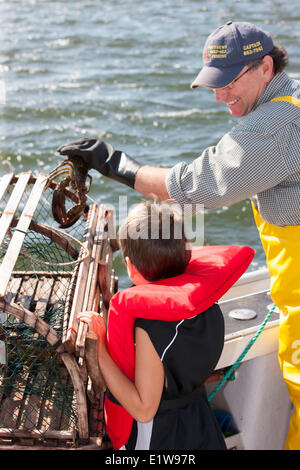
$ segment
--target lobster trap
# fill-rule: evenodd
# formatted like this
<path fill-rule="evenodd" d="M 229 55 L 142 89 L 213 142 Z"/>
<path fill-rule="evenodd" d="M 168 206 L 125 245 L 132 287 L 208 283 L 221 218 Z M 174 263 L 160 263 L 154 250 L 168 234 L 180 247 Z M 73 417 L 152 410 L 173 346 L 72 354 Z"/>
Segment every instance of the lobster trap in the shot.
<path fill-rule="evenodd" d="M 76 319 L 81 311 L 94 311 L 106 317 L 110 298 L 117 290 L 117 280 L 113 268 L 113 252 L 119 248 L 114 233 L 112 210 L 102 205 L 91 204 L 85 220 L 83 216 L 72 227 L 63 230 L 55 228 L 51 212 L 51 198 L 55 182 L 44 192 L 47 175 L 33 176 L 30 171 L 16 175 L 9 173 L 0 178 L 0 448 L 9 445 L 72 447 L 96 442 L 100 446 L 104 430 L 103 413 L 103 394 L 105 387 L 96 361 L 96 341 L 88 336 L 87 326 Z M 72 193 L 66 190 L 66 197 L 72 199 Z"/>

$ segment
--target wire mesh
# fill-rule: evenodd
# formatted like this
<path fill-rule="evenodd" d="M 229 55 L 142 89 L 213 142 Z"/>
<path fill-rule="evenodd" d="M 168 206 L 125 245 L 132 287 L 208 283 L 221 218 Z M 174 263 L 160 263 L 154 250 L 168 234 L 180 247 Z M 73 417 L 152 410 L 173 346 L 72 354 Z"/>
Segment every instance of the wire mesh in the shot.
<path fill-rule="evenodd" d="M 9 429 L 12 437 L 19 430 L 38 430 L 42 438 L 48 430 L 66 430 L 77 426 L 76 401 L 72 381 L 58 353 L 35 329 L 5 312 L 0 312 L 0 397 L 0 429 Z M 79 256 L 85 229 L 85 222 L 82 217 L 71 227 L 62 231 L 75 237 L 79 242 L 73 239 L 52 237 L 50 228 L 58 225 L 53 220 L 51 212 L 52 190 L 46 190 L 40 199 L 31 224 L 26 234 L 5 295 L 5 301 L 20 305 L 42 319 L 54 329 L 61 339 L 66 320 L 68 301 L 76 264 L 72 264 Z M 16 222 L 21 215 L 24 206 L 32 188 L 32 184 L 28 184 L 14 217 L 14 220 L 0 248 L 0 263 L 1 263 L 16 228 Z M 14 185 L 11 183 L 0 205 L 0 212 L 2 213 L 11 195 Z M 45 230 L 41 223 L 49 226 Z"/>
<path fill-rule="evenodd" d="M 77 426 L 76 404 L 74 396 L 73 384 L 60 358 L 46 340 L 39 335 L 30 327 L 20 322 L 10 315 L 1 325 L 0 332 L 0 337 L 6 346 L 6 363 L 0 365 L 0 394 L 1 398 L 0 419 L 1 428 L 9 428 L 13 438 L 15 430 L 38 430 L 42 438 L 49 429 L 56 430 L 69 429 Z"/>

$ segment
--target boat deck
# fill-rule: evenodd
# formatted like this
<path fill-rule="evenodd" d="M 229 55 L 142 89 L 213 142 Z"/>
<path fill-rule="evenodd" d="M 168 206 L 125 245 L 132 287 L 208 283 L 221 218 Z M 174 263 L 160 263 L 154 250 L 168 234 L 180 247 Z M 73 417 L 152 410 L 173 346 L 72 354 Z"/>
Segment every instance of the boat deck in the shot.
<path fill-rule="evenodd" d="M 219 302 L 221 308 L 224 315 L 225 323 L 225 342 L 223 352 L 216 369 L 233 365 L 258 330 L 273 306 L 273 302 L 270 296 L 270 280 L 268 270 L 262 270 L 244 274 L 241 278 Z M 272 353 L 278 350 L 279 312 L 277 308 L 275 308 L 259 336 L 249 350 L 243 360 L 248 360 L 258 356 Z M 256 314 L 255 318 L 242 320 L 231 317 L 230 312 L 235 311 L 240 309 L 253 310 Z"/>
<path fill-rule="evenodd" d="M 229 300 L 220 304 L 220 306 L 224 315 L 225 323 L 225 337 L 229 338 L 240 330 L 243 329 L 243 330 L 256 327 L 261 325 L 273 304 L 268 291 L 264 292 L 261 292 L 238 299 Z M 249 309 L 256 312 L 257 316 L 254 319 L 244 320 L 232 318 L 229 314 L 231 311 L 238 309 Z M 270 321 L 279 320 L 279 314 L 277 309 L 275 309 L 270 317 Z"/>

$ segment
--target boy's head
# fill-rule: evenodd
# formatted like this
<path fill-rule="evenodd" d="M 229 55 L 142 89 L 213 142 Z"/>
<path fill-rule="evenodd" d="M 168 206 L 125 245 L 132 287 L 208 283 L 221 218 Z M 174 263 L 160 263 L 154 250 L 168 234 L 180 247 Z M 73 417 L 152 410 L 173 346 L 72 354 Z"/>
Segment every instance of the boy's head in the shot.
<path fill-rule="evenodd" d="M 179 275 L 184 272 L 190 259 L 191 253 L 188 247 L 188 241 L 184 232 L 184 226 L 182 217 L 179 213 L 172 209 L 172 205 L 165 203 L 156 203 L 148 201 L 139 204 L 130 212 L 127 218 L 120 228 L 119 235 L 123 257 L 125 261 L 129 258 L 130 261 L 146 281 L 154 281 Z"/>

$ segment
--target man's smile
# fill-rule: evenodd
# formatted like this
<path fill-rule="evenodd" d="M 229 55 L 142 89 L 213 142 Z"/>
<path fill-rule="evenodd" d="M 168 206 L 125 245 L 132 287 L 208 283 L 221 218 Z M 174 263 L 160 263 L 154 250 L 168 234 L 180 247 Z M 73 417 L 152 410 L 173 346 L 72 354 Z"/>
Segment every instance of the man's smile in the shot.
<path fill-rule="evenodd" d="M 236 99 L 230 102 L 225 103 L 229 106 L 232 106 L 236 104 L 239 100 L 240 99 Z"/>

